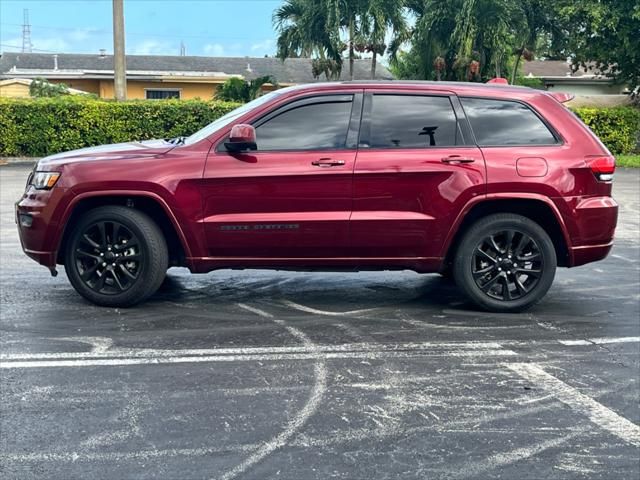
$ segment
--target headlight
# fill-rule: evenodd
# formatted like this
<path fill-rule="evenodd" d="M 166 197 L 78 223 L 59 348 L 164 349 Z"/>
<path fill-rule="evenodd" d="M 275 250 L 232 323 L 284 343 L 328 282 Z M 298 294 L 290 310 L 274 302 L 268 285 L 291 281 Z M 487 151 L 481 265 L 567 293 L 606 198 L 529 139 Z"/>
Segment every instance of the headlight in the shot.
<path fill-rule="evenodd" d="M 49 190 L 55 185 L 58 180 L 60 176 L 60 172 L 40 172 L 34 172 L 31 183 L 36 189 L 43 190 Z"/>

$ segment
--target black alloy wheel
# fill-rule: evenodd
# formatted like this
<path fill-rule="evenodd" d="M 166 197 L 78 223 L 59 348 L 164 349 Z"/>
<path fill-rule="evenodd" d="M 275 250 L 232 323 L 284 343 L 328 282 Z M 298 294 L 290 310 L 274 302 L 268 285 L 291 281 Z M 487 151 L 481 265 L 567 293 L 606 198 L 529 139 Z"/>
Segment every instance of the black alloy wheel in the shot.
<path fill-rule="evenodd" d="M 529 218 L 520 215 L 503 213 L 491 215 L 478 220 L 463 234 L 454 258 L 454 279 L 463 292 L 477 305 L 483 309 L 495 312 L 518 312 L 530 307 L 541 300 L 549 289 L 554 279 L 557 262 L 555 247 L 547 232 L 538 224 Z"/>
<path fill-rule="evenodd" d="M 144 261 L 140 251 L 140 243 L 136 235 L 122 223 L 115 221 L 107 221 L 101 220 L 88 226 L 79 238 L 74 253 L 74 262 L 82 280 L 90 289 L 98 293 L 110 295 L 121 293 L 129 289 L 139 280 Z"/>
<path fill-rule="evenodd" d="M 76 220 L 67 242 L 64 261 L 66 274 L 76 291 L 90 301 L 98 305 L 112 307 L 128 307 L 145 300 L 159 288 L 165 276 L 168 265 L 168 253 L 166 241 L 160 228 L 148 215 L 135 209 L 117 205 L 111 205 L 92 209 Z"/>

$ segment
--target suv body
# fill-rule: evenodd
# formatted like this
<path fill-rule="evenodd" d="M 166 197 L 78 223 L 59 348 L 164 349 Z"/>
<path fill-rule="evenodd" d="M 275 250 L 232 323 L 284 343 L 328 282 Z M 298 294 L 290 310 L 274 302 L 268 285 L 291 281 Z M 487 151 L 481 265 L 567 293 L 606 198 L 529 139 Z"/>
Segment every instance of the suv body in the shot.
<path fill-rule="evenodd" d="M 518 311 L 540 300 L 550 285 L 557 266 L 573 267 L 604 258 L 612 247 L 618 208 L 611 195 L 614 159 L 596 136 L 551 93 L 519 87 L 463 83 L 397 82 L 351 82 L 305 85 L 279 90 L 237 109 L 188 138 L 171 142 L 162 140 L 88 148 L 40 159 L 16 208 L 21 242 L 26 254 L 53 271 L 61 263 L 80 294 L 102 305 L 131 305 L 153 293 L 169 265 L 183 265 L 195 273 L 222 268 L 333 269 L 410 269 L 419 272 L 449 272 L 479 306 L 499 311 Z M 241 124 L 255 127 L 257 149 L 238 152 L 227 149 L 232 126 Z M 129 249 L 128 263 L 123 265 L 125 252 L 114 253 L 118 244 L 128 239 L 138 245 Z M 526 262 L 532 282 L 515 272 Z M 485 261 L 467 250 L 490 254 Z M 517 245 L 527 237 L 534 241 L 527 246 Z M 511 266 L 521 255 L 520 267 Z M 546 270 L 535 279 L 535 270 Z M 136 287 L 142 280 L 149 288 Z"/>

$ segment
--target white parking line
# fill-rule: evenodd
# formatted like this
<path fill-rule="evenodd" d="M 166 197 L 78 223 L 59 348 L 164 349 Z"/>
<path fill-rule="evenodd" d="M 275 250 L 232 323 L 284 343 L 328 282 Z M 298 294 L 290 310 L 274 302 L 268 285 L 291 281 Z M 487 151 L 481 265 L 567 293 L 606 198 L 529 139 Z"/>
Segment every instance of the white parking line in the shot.
<path fill-rule="evenodd" d="M 246 348 L 244 353 L 232 354 L 194 354 L 187 350 L 182 351 L 183 355 L 177 356 L 153 355 L 160 352 L 139 352 L 145 355 L 124 356 L 114 351 L 109 355 L 85 354 L 85 358 L 73 358 L 74 354 L 56 354 L 55 358 L 50 359 L 44 358 L 39 360 L 35 355 L 28 359 L 10 358 L 4 358 L 0 363 L 0 369 L 67 367 L 113 366 L 148 365 L 219 362 L 264 361 L 314 360 L 347 359 L 371 359 L 408 358 L 425 356 L 430 357 L 463 357 L 486 356 L 512 356 L 517 354 L 513 351 L 500 348 L 491 349 L 471 348 L 458 348 L 434 347 L 430 345 L 419 345 L 413 348 L 389 349 L 388 346 L 380 345 L 376 348 L 368 348 L 352 351 L 325 351 L 321 348 L 314 350 L 292 347 L 292 353 L 248 353 Z"/>
<path fill-rule="evenodd" d="M 576 411 L 585 415 L 595 424 L 633 445 L 640 446 L 640 427 L 627 419 L 553 376 L 535 364 L 519 363 L 513 363 L 504 365 L 522 377 L 540 386 L 556 398 Z"/>
<path fill-rule="evenodd" d="M 341 312 L 335 312 L 317 309 L 303 305 L 287 300 L 283 300 L 282 303 L 287 306 L 300 311 L 321 315 L 328 316 L 341 316 L 356 315 L 369 312 L 377 309 L 375 308 L 364 309 Z"/>
<path fill-rule="evenodd" d="M 583 340 L 558 340 L 558 342 L 564 345 L 569 346 L 598 345 L 606 344 L 625 343 L 631 343 L 640 342 L 640 337 L 635 337 L 608 337 L 594 338 Z"/>

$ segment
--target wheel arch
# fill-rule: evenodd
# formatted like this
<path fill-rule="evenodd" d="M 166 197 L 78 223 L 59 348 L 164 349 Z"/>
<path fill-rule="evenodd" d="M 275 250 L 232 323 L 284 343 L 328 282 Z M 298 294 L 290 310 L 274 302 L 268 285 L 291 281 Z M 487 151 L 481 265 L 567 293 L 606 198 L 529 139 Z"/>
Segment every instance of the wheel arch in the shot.
<path fill-rule="evenodd" d="M 163 199 L 157 195 L 150 192 L 115 192 L 97 192 L 93 194 L 80 195 L 68 206 L 64 214 L 64 219 L 61 223 L 62 230 L 56 250 L 56 257 L 58 265 L 63 263 L 64 253 L 68 239 L 72 231 L 71 227 L 78 218 L 88 211 L 102 206 L 113 205 L 126 206 L 140 211 L 148 215 L 160 228 L 166 240 L 170 256 L 170 266 L 186 266 L 186 260 L 190 255 L 189 247 L 182 230 L 177 220 L 169 207 Z"/>
<path fill-rule="evenodd" d="M 504 197 L 490 197 L 468 206 L 461 214 L 449 233 L 444 253 L 443 271 L 450 266 L 455 255 L 458 246 L 465 232 L 478 220 L 489 215 L 499 213 L 511 213 L 521 215 L 530 219 L 540 225 L 549 235 L 554 245 L 559 266 L 569 266 L 573 264 L 572 252 L 565 225 L 559 212 L 550 200 L 537 197 L 528 197 L 506 196 Z"/>

